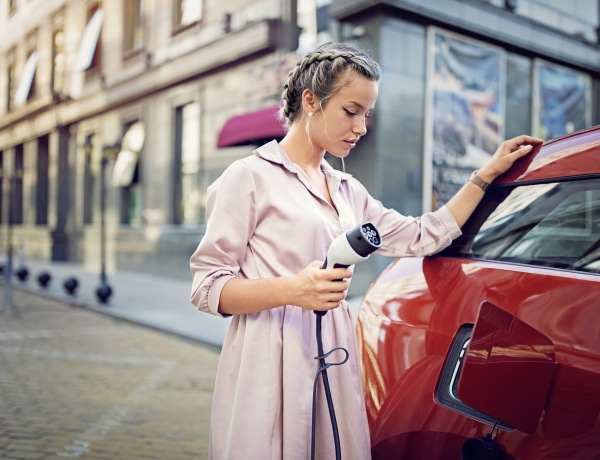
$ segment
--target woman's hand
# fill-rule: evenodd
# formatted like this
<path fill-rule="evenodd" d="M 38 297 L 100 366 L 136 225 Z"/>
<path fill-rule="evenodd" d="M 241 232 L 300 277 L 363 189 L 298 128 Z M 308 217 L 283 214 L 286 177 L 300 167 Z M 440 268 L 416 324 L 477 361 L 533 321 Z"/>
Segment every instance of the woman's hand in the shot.
<path fill-rule="evenodd" d="M 477 171 L 477 176 L 490 184 L 499 176 L 505 172 L 520 158 L 528 154 L 537 145 L 541 144 L 544 140 L 525 135 L 523 135 L 504 141 L 488 161 Z M 458 226 L 462 227 L 471 215 L 483 197 L 485 193 L 481 187 L 469 181 L 446 203 L 446 207 L 452 214 Z"/>
<path fill-rule="evenodd" d="M 352 272 L 346 268 L 321 269 L 322 262 L 314 261 L 297 274 L 287 276 L 256 279 L 249 279 L 233 278 L 227 281 L 221 291 L 219 302 L 219 312 L 224 315 L 248 314 L 285 305 L 295 305 L 307 310 L 328 310 L 336 308 L 345 297 L 349 284 L 346 280 L 352 276 Z"/>
<path fill-rule="evenodd" d="M 350 285 L 347 279 L 352 276 L 352 272 L 345 268 L 321 269 L 323 263 L 319 261 L 314 261 L 298 273 L 288 278 L 291 298 L 289 303 L 300 307 L 307 310 L 319 310 L 323 311 L 337 308 L 342 300 L 346 297 L 346 291 Z"/>
<path fill-rule="evenodd" d="M 530 152 L 534 146 L 541 144 L 544 140 L 526 135 L 521 135 L 514 138 L 506 140 L 502 143 L 490 159 L 478 171 L 477 175 L 486 182 L 491 183 L 499 176 L 508 170 L 517 160 Z"/>

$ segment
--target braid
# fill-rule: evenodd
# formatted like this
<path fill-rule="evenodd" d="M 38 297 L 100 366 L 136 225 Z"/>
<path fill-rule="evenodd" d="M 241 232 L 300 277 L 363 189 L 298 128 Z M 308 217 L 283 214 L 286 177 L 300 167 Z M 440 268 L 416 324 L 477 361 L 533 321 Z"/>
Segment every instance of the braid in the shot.
<path fill-rule="evenodd" d="M 301 110 L 301 98 L 303 90 L 310 89 L 321 101 L 323 106 L 327 103 L 328 99 L 339 90 L 343 83 L 340 78 L 343 72 L 349 68 L 366 77 L 375 80 L 379 80 L 380 72 L 378 64 L 361 51 L 347 45 L 327 43 L 298 61 L 294 68 L 289 73 L 284 85 L 282 95 L 282 106 L 280 112 L 280 118 L 284 119 L 288 125 L 292 124 Z"/>

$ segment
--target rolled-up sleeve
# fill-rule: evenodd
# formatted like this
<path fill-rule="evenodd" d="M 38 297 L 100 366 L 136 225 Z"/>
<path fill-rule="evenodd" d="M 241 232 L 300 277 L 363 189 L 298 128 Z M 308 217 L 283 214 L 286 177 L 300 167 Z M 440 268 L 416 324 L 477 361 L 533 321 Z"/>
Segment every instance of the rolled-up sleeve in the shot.
<path fill-rule="evenodd" d="M 246 165 L 240 160 L 229 166 L 219 179 L 207 189 L 207 225 L 205 233 L 197 248 L 190 258 L 190 268 L 193 276 L 191 296 L 191 302 L 198 310 L 222 316 L 218 310 L 220 295 L 224 285 L 231 279 L 240 276 L 240 272 L 245 256 L 247 245 L 256 225 L 255 193 L 256 189 L 252 175 Z"/>

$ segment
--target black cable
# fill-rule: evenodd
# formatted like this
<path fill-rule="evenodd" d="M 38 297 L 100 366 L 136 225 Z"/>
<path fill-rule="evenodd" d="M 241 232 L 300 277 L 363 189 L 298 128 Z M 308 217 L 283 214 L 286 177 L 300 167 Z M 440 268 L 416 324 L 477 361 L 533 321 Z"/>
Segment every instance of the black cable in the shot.
<path fill-rule="evenodd" d="M 351 265 L 362 261 L 381 246 L 381 236 L 373 224 L 369 222 L 364 222 L 353 229 L 335 238 L 329 247 L 325 261 L 322 268 L 347 268 Z M 316 335 L 318 350 L 318 355 L 315 359 L 319 359 L 319 366 L 315 377 L 313 391 L 311 460 L 314 460 L 315 450 L 316 415 L 316 404 L 318 375 L 322 376 L 332 427 L 336 454 L 336 460 L 341 460 L 341 451 L 339 435 L 331 391 L 326 370 L 330 365 L 342 365 L 349 359 L 349 351 L 341 347 L 335 348 L 326 354 L 323 352 L 321 328 L 321 320 L 327 311 L 313 311 L 317 315 L 316 330 Z M 338 363 L 326 363 L 325 359 L 335 350 L 343 350 L 345 354 L 345 359 Z"/>
<path fill-rule="evenodd" d="M 314 381 L 313 390 L 312 423 L 311 459 L 314 460 L 315 452 L 316 416 L 316 409 L 318 377 L 321 375 L 328 406 L 332 427 L 336 456 L 336 460 L 341 460 L 341 449 L 339 433 L 332 396 L 327 374 L 327 368 L 343 364 L 348 360 L 349 356 L 348 350 L 342 347 L 335 348 L 326 353 L 323 350 L 321 327 L 322 318 L 327 312 L 325 311 L 313 311 L 317 315 L 316 326 L 316 333 L 318 356 L 314 359 L 318 359 L 320 364 L 317 370 Z M 340 362 L 332 363 L 328 363 L 324 360 L 337 350 L 342 350 L 345 354 L 345 358 Z"/>

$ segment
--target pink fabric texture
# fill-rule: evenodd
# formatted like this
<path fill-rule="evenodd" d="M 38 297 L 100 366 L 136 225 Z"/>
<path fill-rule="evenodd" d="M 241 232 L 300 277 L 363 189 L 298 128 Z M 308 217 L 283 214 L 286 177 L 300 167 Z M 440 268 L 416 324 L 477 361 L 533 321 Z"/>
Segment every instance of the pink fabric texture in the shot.
<path fill-rule="evenodd" d="M 437 252 L 449 245 L 461 232 L 451 214 L 445 207 L 417 218 L 404 216 L 394 210 L 387 209 L 350 175 L 333 169 L 325 160 L 322 164 L 334 207 L 323 198 L 301 169 L 294 164 L 275 140 L 257 149 L 248 157 L 234 162 L 208 190 L 206 233 L 189 261 L 193 277 L 191 301 L 198 310 L 217 315 L 220 293 L 225 283 L 234 277 L 253 279 L 291 275 L 298 272 L 314 260 L 324 260 L 330 243 L 339 235 L 364 221 L 371 221 L 382 235 L 383 244 L 378 253 L 392 257 L 425 255 Z M 223 345 L 216 379 L 211 420 L 210 459 L 305 460 L 310 457 L 311 433 L 312 388 L 318 364 L 314 313 L 292 305 L 283 306 L 249 315 L 237 315 L 233 317 Z M 329 367 L 328 374 L 342 443 L 342 455 L 345 460 L 364 460 L 370 458 L 370 446 L 355 332 L 348 305 L 346 301 L 323 317 L 323 345 L 325 351 L 344 346 L 350 353 L 349 361 L 341 366 Z M 336 458 L 326 401 L 319 381 L 316 450 L 318 459 Z M 344 358 L 340 352 L 334 352 L 327 360 L 333 362 Z"/>

